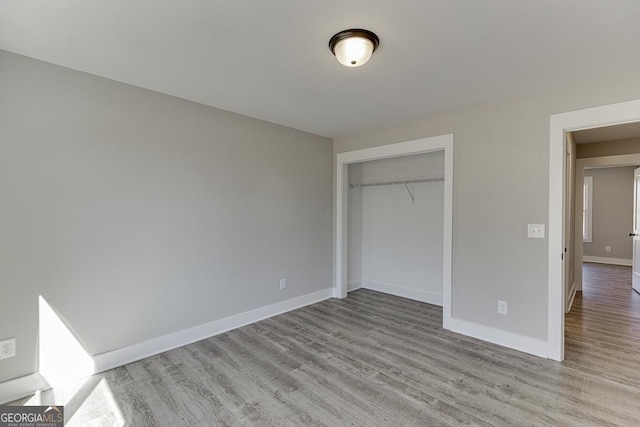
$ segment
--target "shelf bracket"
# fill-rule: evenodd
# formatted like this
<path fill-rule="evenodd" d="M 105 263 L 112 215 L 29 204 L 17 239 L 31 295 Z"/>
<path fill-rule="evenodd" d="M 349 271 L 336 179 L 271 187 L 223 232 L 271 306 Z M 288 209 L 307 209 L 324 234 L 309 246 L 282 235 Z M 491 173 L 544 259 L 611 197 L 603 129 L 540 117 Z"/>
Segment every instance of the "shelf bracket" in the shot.
<path fill-rule="evenodd" d="M 414 194 L 409 187 L 409 184 L 407 183 L 405 183 L 405 186 L 411 198 L 413 204 L 415 204 L 415 196 Z"/>

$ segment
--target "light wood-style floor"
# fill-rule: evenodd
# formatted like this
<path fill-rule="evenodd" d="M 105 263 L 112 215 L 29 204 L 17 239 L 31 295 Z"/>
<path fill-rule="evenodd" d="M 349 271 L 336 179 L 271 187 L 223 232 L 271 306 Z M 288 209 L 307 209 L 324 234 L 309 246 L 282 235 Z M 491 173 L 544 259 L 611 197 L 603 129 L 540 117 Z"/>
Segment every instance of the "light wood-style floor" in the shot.
<path fill-rule="evenodd" d="M 640 296 L 630 290 L 630 268 L 585 263 L 585 287 L 583 295 L 578 295 L 567 319 L 566 361 L 560 364 L 441 330 L 441 308 L 368 290 L 357 290 L 343 300 L 328 300 L 97 375 L 72 389 L 46 391 L 31 403 L 64 404 L 68 425 L 124 425 L 145 426 L 246 425 L 269 426 L 300 425 L 340 426 L 504 425 L 535 426 L 640 425 Z"/>

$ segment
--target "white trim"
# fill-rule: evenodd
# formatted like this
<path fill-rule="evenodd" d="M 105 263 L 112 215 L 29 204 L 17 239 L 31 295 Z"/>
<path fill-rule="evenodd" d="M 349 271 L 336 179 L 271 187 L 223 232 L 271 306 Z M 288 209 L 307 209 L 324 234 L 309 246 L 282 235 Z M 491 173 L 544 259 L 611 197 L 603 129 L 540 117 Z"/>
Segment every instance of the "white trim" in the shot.
<path fill-rule="evenodd" d="M 332 297 L 332 289 L 328 288 L 323 290 L 238 314 L 156 338 L 141 343 L 93 356 L 97 373 L 120 366 L 157 354 L 198 341 L 253 323 L 318 302 Z"/>
<path fill-rule="evenodd" d="M 640 161 L 640 153 L 632 153 L 634 154 L 629 154 L 605 156 L 589 158 L 581 158 L 576 160 L 576 169 L 581 168 L 584 173 L 584 169 L 592 169 L 614 167 L 637 166 Z"/>
<path fill-rule="evenodd" d="M 441 294 L 404 287 L 397 285 L 373 280 L 364 278 L 366 279 L 362 279 L 362 287 L 365 289 L 369 289 L 401 297 L 423 302 L 439 306 L 442 306 L 443 302 L 443 298 Z"/>
<path fill-rule="evenodd" d="M 599 263 L 604 264 L 626 266 L 632 266 L 632 259 L 623 259 L 606 257 L 588 256 L 582 256 L 583 262 Z"/>
<path fill-rule="evenodd" d="M 572 284 L 569 294 L 569 301 L 567 305 L 566 312 L 566 313 L 570 312 L 573 303 L 577 292 L 575 280 Z"/>
<path fill-rule="evenodd" d="M 593 176 L 583 176 L 583 190 L 586 190 L 586 210 L 584 206 L 580 209 L 583 213 L 586 211 L 586 237 L 583 232 L 583 242 L 592 243 L 593 213 Z M 584 192 L 583 194 L 583 205 L 584 205 Z M 583 230 L 585 225 L 584 223 L 582 228 Z"/>
<path fill-rule="evenodd" d="M 349 282 L 348 282 L 347 286 L 348 292 L 354 291 L 363 287 L 362 280 L 363 279 L 360 279 Z"/>
<path fill-rule="evenodd" d="M 640 100 L 619 103 L 552 115 L 550 119 L 549 172 L 549 213 L 548 284 L 548 357 L 561 362 L 564 358 L 564 324 L 565 292 L 563 282 L 563 266 L 562 257 L 564 246 L 564 206 L 565 182 L 566 174 L 564 169 L 565 157 L 565 132 L 625 123 L 640 121 Z"/>
<path fill-rule="evenodd" d="M 510 332 L 485 326 L 455 318 L 450 319 L 451 331 L 513 349 L 544 358 L 549 357 L 547 352 L 548 346 L 547 342 L 533 338 Z"/>
<path fill-rule="evenodd" d="M 46 381 L 40 374 L 35 373 L 0 383 L 0 405 L 15 401 L 31 394 L 38 390 L 51 388 Z"/>
<path fill-rule="evenodd" d="M 452 251 L 453 195 L 453 134 L 449 134 L 421 139 L 341 153 L 336 155 L 336 191 L 335 196 L 336 214 L 334 258 L 335 269 L 334 286 L 334 297 L 343 298 L 347 296 L 347 236 L 347 220 L 348 164 L 366 161 L 444 150 L 445 154 L 444 189 L 444 227 L 443 250 L 443 328 L 449 329 L 449 322 L 451 318 L 451 287 Z"/>
<path fill-rule="evenodd" d="M 201 340 L 296 309 L 331 298 L 333 294 L 333 288 L 326 289 L 231 316 L 162 336 L 126 347 L 93 356 L 94 364 L 94 374 L 121 366 Z M 33 393 L 38 390 L 42 390 L 50 388 L 49 384 L 38 374 L 33 374 L 28 376 L 0 383 L 0 402 L 8 398 L 8 401 L 15 400 Z M 68 381 L 81 379 L 75 378 Z"/>

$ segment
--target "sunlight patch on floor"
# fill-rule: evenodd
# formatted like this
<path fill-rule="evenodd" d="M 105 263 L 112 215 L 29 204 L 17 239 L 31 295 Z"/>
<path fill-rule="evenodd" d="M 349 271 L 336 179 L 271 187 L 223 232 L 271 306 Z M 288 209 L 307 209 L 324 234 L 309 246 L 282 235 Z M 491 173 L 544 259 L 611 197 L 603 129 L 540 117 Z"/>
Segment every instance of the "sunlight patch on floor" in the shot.
<path fill-rule="evenodd" d="M 80 406 L 71 417 L 67 418 L 67 426 L 80 426 L 95 425 L 121 427 L 126 425 L 123 415 L 106 380 L 102 378 L 89 395 L 85 398 Z"/>

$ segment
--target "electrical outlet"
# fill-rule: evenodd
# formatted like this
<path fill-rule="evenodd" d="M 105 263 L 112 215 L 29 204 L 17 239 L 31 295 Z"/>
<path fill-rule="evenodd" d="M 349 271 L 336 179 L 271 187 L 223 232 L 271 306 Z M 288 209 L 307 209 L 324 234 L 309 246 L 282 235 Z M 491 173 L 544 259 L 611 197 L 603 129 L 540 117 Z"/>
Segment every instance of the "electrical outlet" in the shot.
<path fill-rule="evenodd" d="M 284 279 L 280 279 L 280 285 L 279 289 L 282 290 L 286 289 L 286 279 L 282 278 Z"/>
<path fill-rule="evenodd" d="M 15 338 L 11 338 L 1 341 L 0 342 L 0 359 L 4 359 L 16 356 L 16 351 Z"/>
<path fill-rule="evenodd" d="M 508 303 L 504 301 L 498 300 L 498 313 L 504 315 L 508 315 Z"/>
<path fill-rule="evenodd" d="M 611 252 L 611 246 L 605 246 L 605 252 Z"/>

